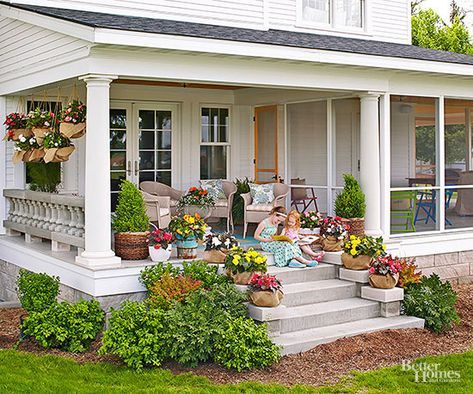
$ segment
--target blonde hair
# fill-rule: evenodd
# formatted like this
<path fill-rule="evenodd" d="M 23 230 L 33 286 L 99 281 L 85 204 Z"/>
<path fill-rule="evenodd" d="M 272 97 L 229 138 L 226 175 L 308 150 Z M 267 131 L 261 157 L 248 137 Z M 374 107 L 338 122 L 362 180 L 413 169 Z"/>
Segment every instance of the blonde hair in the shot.
<path fill-rule="evenodd" d="M 290 217 L 293 217 L 295 219 L 295 223 L 294 227 L 298 229 L 299 229 L 301 225 L 300 220 L 300 214 L 298 211 L 294 210 L 290 211 L 286 218 L 285 223 L 285 229 L 288 229 L 289 227 L 289 221 Z"/>

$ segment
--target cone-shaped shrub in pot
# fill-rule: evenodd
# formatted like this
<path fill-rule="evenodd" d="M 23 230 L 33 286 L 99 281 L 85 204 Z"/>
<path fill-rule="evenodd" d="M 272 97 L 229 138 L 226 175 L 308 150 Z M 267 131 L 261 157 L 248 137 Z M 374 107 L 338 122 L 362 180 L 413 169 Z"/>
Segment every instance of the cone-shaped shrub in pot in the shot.
<path fill-rule="evenodd" d="M 364 219 L 366 207 L 365 196 L 360 185 L 354 176 L 350 174 L 343 174 L 345 184 L 342 192 L 337 195 L 335 202 L 335 211 L 336 215 L 342 218 L 344 223 L 349 226 L 349 235 L 355 235 L 359 237 L 364 237 Z"/>
<path fill-rule="evenodd" d="M 135 260 L 146 259 L 149 253 L 148 248 L 147 239 L 149 227 L 149 219 L 147 215 L 143 198 L 141 193 L 132 182 L 125 180 L 120 184 L 120 189 L 117 206 L 113 218 L 113 222 L 112 226 L 115 233 L 115 253 L 125 260 Z"/>

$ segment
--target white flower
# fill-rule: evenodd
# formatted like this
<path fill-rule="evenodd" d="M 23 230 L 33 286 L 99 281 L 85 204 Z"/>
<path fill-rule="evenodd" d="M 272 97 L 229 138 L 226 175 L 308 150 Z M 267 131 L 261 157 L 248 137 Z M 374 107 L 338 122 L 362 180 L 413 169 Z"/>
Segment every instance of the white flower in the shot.
<path fill-rule="evenodd" d="M 213 237 L 212 239 L 212 243 L 214 246 L 218 246 L 222 244 L 222 242 L 217 238 L 219 237 Z"/>
<path fill-rule="evenodd" d="M 224 243 L 225 245 L 225 246 L 229 247 L 231 243 L 231 240 L 228 238 L 227 238 Z"/>
<path fill-rule="evenodd" d="M 14 150 L 20 152 L 18 151 L 22 151 L 22 149 L 16 146 L 15 145 Z"/>
<path fill-rule="evenodd" d="M 33 145 L 36 141 L 34 139 L 30 139 L 29 143 L 31 144 L 29 145 Z"/>
<path fill-rule="evenodd" d="M 50 126 L 50 123 L 46 121 L 44 123 L 45 126 Z"/>
<path fill-rule="evenodd" d="M 19 138 L 20 142 L 24 143 L 25 141 L 26 143 L 26 138 L 22 136 L 20 136 L 20 140 Z"/>
<path fill-rule="evenodd" d="M 54 145 L 55 146 L 57 147 L 58 145 L 57 141 Z"/>
<path fill-rule="evenodd" d="M 315 216 L 311 216 L 311 218 L 310 219 L 314 221 L 316 220 L 316 217 Z"/>

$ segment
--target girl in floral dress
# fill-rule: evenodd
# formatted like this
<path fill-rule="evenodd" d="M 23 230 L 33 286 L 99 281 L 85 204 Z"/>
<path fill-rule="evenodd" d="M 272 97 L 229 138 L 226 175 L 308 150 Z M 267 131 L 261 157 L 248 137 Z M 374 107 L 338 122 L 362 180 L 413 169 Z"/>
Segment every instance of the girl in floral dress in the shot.
<path fill-rule="evenodd" d="M 260 242 L 263 251 L 273 253 L 275 261 L 275 265 L 279 267 L 288 266 L 292 268 L 302 268 L 307 266 L 312 267 L 317 265 L 316 261 L 313 262 L 304 258 L 301 250 L 297 244 L 292 244 L 288 242 L 272 240 L 272 236 L 277 234 L 278 225 L 284 222 L 286 218 L 286 211 L 284 207 L 279 206 L 273 208 L 270 213 L 268 218 L 259 223 L 254 235 L 255 239 Z"/>

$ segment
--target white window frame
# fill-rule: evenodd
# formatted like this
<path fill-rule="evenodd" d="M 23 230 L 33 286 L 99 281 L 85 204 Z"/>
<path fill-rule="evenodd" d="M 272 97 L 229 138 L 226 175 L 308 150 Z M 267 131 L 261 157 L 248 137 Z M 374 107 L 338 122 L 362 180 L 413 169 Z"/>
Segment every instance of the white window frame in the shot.
<path fill-rule="evenodd" d="M 369 0 L 362 0 L 362 16 L 361 27 L 356 27 L 335 25 L 333 16 L 334 10 L 334 4 L 335 0 L 328 0 L 329 4 L 329 23 L 320 23 L 304 20 L 303 15 L 303 9 L 302 4 L 303 0 L 296 0 L 296 27 L 329 31 L 333 31 L 350 33 L 367 34 L 369 33 L 368 27 L 369 25 Z"/>
<path fill-rule="evenodd" d="M 232 106 L 223 104 L 201 104 L 199 107 L 199 119 L 198 123 L 199 127 L 199 179 L 200 177 L 201 164 L 200 155 L 200 148 L 203 146 L 222 146 L 226 147 L 226 174 L 225 180 L 230 180 L 231 168 L 231 156 L 232 134 Z M 228 109 L 228 119 L 227 142 L 202 142 L 202 108 L 213 109 Z"/>

